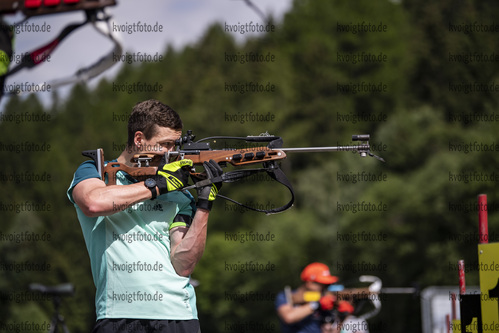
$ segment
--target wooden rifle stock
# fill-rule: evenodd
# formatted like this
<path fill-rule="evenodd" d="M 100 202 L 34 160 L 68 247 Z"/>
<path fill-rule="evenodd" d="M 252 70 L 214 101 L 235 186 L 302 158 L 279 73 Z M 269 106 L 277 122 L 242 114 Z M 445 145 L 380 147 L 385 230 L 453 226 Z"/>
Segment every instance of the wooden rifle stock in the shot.
<path fill-rule="evenodd" d="M 170 162 L 182 159 L 191 159 L 194 165 L 201 165 L 206 161 L 213 159 L 216 162 L 221 164 L 226 163 L 237 166 L 253 164 L 279 160 L 286 158 L 285 152 L 279 149 L 271 149 L 267 147 L 255 147 L 245 149 L 190 151 L 176 151 L 165 154 L 165 159 Z M 116 185 L 116 173 L 121 170 L 136 179 L 142 179 L 156 175 L 158 166 L 164 155 L 150 154 L 136 154 L 132 159 L 133 166 L 129 166 L 118 162 L 110 162 L 104 165 L 104 156 L 103 149 L 100 148 L 96 150 L 84 151 L 82 154 L 93 159 L 97 166 L 101 179 L 108 180 L 107 185 Z M 191 174 L 203 178 L 202 175 L 192 170 Z"/>
<path fill-rule="evenodd" d="M 172 161 L 180 159 L 191 159 L 194 165 L 202 165 L 205 161 L 214 160 L 215 162 L 224 164 L 229 163 L 234 166 L 238 166 L 280 160 L 286 158 L 286 153 L 280 149 L 273 149 L 266 147 L 252 147 L 254 148 L 236 149 L 210 150 L 176 151 L 167 153 L 168 160 Z"/>
<path fill-rule="evenodd" d="M 378 293 L 370 291 L 368 287 L 363 288 L 354 288 L 344 289 L 340 291 L 327 291 L 324 293 L 308 291 L 298 291 L 292 294 L 292 298 L 293 304 L 302 304 L 310 302 L 314 302 L 319 301 L 322 296 L 327 295 L 333 295 L 338 300 L 346 300 L 351 302 L 357 300 L 368 299 L 370 295 Z"/>
<path fill-rule="evenodd" d="M 110 162 L 104 167 L 102 176 L 104 177 L 107 175 L 108 182 L 107 185 L 116 185 L 116 174 L 118 171 L 122 171 L 126 173 L 132 177 L 139 180 L 146 177 L 156 175 L 158 167 L 157 166 L 141 167 L 135 166 L 137 167 L 130 167 L 124 164 L 116 162 Z"/>
<path fill-rule="evenodd" d="M 141 176 L 145 176 L 156 175 L 157 167 L 148 166 L 144 167 L 140 166 L 140 162 L 135 166 L 131 167 L 121 163 L 115 162 L 108 162 L 105 166 L 104 159 L 104 153 L 102 148 L 97 148 L 99 149 L 93 150 L 83 151 L 81 155 L 92 158 L 96 165 L 97 170 L 102 180 L 105 181 L 107 178 L 107 185 L 116 185 L 116 174 L 118 171 L 122 171 L 128 174 L 132 177 L 136 178 L 140 178 Z"/>

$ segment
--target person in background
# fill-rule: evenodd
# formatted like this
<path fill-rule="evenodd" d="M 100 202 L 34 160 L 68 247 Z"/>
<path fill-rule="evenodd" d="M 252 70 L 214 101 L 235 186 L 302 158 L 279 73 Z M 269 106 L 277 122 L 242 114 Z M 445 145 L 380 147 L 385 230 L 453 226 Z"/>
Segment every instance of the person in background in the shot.
<path fill-rule="evenodd" d="M 300 277 L 303 282 L 303 284 L 293 291 L 282 291 L 276 295 L 275 306 L 279 319 L 282 333 L 320 333 L 323 319 L 321 312 L 333 310 L 335 299 L 332 295 L 327 295 L 321 296 L 317 301 L 308 301 L 306 296 L 312 294 L 317 295 L 318 293 L 322 295 L 328 286 L 338 281 L 337 277 L 331 275 L 328 266 L 322 263 L 315 262 L 306 266 L 301 273 Z"/>

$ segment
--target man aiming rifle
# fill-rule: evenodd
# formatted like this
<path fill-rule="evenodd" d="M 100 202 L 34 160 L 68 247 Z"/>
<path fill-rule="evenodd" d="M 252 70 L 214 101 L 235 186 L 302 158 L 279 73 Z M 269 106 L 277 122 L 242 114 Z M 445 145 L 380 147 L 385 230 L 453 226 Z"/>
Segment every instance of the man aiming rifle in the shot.
<path fill-rule="evenodd" d="M 189 277 L 203 253 L 206 241 L 208 217 L 221 183 L 211 184 L 198 188 L 197 203 L 190 193 L 177 190 L 187 185 L 192 160 L 185 159 L 169 163 L 163 159 L 155 175 L 139 182 L 123 172 L 116 172 L 116 185 L 106 185 L 108 179 L 100 174 L 94 161 L 86 161 L 77 169 L 68 191 L 68 197 L 75 207 L 90 258 L 93 278 L 97 290 L 95 299 L 97 322 L 93 332 L 123 332 L 133 328 L 133 332 L 199 332 L 199 327 L 194 289 L 190 283 Z M 127 147 L 115 161 L 129 166 L 133 155 L 146 152 L 162 155 L 174 149 L 176 140 L 181 137 L 182 125 L 180 117 L 173 109 L 156 100 L 148 100 L 135 105 L 129 119 Z M 203 164 L 208 178 L 220 177 L 223 173 L 217 163 L 211 161 Z"/>
<path fill-rule="evenodd" d="M 293 296 L 297 296 L 301 298 L 308 292 L 316 292 L 323 294 L 328 286 L 338 281 L 337 277 L 331 275 L 327 265 L 320 263 L 311 263 L 305 267 L 301 273 L 300 278 L 304 283 L 294 291 L 287 290 L 281 291 L 276 297 L 275 305 L 281 325 L 281 333 L 298 333 L 313 332 L 318 333 L 321 331 L 322 317 L 319 310 L 330 310 L 333 308 L 335 299 L 329 295 L 321 297 L 320 300 L 313 302 L 302 302 L 296 305 L 293 301 Z"/>
<path fill-rule="evenodd" d="M 349 297 L 353 290 L 346 290 L 343 293 L 343 285 L 337 285 L 338 278 L 331 275 L 328 266 L 322 263 L 315 262 L 308 265 L 304 268 L 300 276 L 303 283 L 300 287 L 292 291 L 288 287 L 277 295 L 275 303 L 277 312 L 281 325 L 281 333 L 368 333 L 368 329 L 367 322 L 354 316 L 353 298 Z"/>

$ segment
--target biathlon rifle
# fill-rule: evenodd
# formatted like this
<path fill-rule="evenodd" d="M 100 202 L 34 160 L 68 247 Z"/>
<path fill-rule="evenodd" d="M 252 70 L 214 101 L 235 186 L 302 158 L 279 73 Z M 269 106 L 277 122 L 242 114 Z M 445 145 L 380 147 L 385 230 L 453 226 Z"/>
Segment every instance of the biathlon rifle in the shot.
<path fill-rule="evenodd" d="M 332 295 L 338 301 L 346 301 L 354 305 L 357 318 L 368 319 L 377 315 L 380 311 L 382 306 L 381 301 L 387 294 L 410 294 L 415 295 L 420 291 L 414 287 L 382 287 L 382 281 L 379 277 L 368 275 L 361 275 L 356 282 L 368 285 L 362 287 L 350 288 L 346 288 L 340 284 L 331 284 L 324 293 L 309 291 L 305 291 L 291 293 L 291 289 L 288 285 L 285 289 L 285 292 L 288 304 L 302 304 L 310 302 L 318 302 L 323 295 Z M 362 309 L 366 302 L 373 304 L 366 310 Z"/>
<path fill-rule="evenodd" d="M 266 172 L 270 177 L 288 188 L 291 194 L 291 199 L 286 205 L 270 210 L 263 210 L 245 205 L 225 196 L 218 194 L 218 196 L 249 209 L 269 214 L 281 212 L 291 207 L 294 201 L 294 192 L 291 184 L 280 168 L 278 162 L 286 158 L 286 153 L 301 153 L 347 151 L 358 152 L 362 157 L 369 156 L 374 157 L 384 162 L 384 160 L 370 152 L 369 135 L 352 135 L 352 141 L 360 141 L 359 145 L 325 147 L 283 148 L 283 141 L 281 137 L 273 136 L 267 133 L 256 136 L 237 137 L 223 136 L 212 136 L 194 142 L 195 137 L 189 129 L 186 135 L 175 141 L 176 149 L 163 155 L 143 153 L 134 155 L 131 161 L 132 167 L 121 163 L 115 162 L 104 163 L 104 154 L 102 148 L 82 152 L 82 155 L 93 159 L 103 180 L 107 180 L 107 185 L 116 185 L 116 173 L 121 171 L 140 181 L 156 175 L 159 163 L 163 161 L 172 162 L 183 159 L 191 159 L 194 165 L 201 165 L 206 161 L 213 160 L 223 167 L 230 164 L 235 167 L 261 164 L 260 168 L 246 168 L 225 172 L 221 176 L 207 179 L 205 174 L 196 172 L 195 167 L 191 171 L 192 178 L 198 180 L 193 184 L 180 189 L 186 191 L 219 182 L 235 182 L 260 172 Z M 243 148 L 212 149 L 208 140 L 238 140 L 247 143 Z"/>

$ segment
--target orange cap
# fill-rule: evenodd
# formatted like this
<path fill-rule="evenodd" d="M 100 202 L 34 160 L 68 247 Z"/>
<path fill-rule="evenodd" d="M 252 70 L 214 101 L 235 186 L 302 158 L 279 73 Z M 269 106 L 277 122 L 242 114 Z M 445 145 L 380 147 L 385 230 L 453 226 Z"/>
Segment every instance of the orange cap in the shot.
<path fill-rule="evenodd" d="M 337 277 L 331 275 L 328 266 L 324 264 L 315 262 L 310 264 L 305 267 L 301 274 L 301 279 L 304 281 L 311 281 L 323 284 L 332 284 L 338 281 Z"/>

